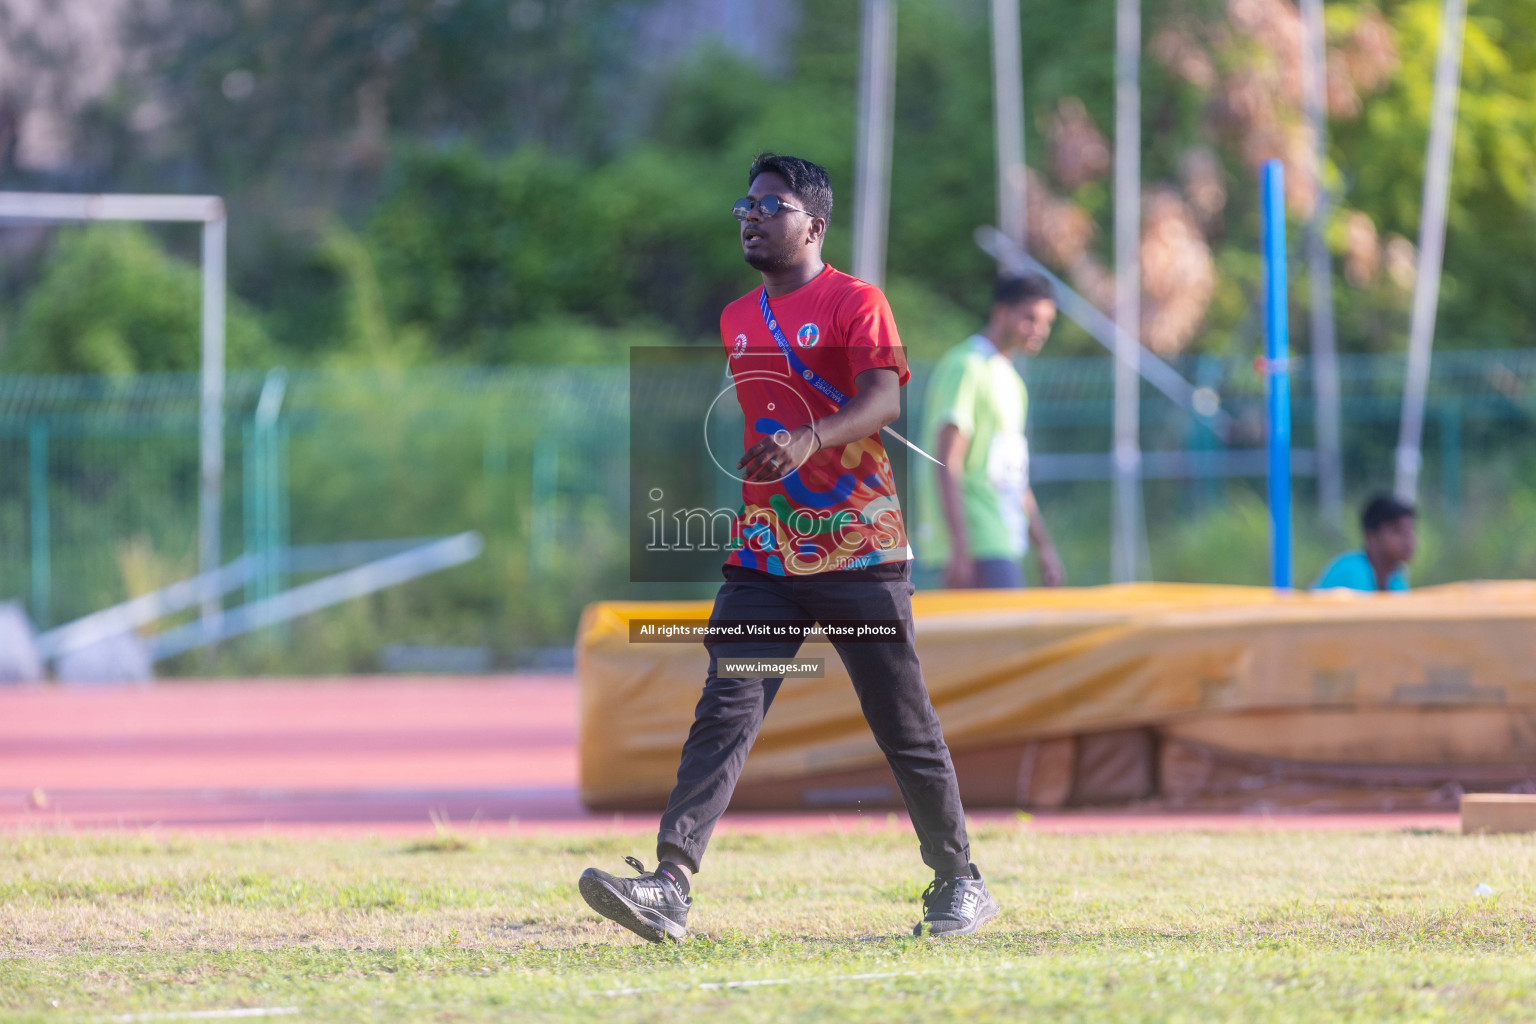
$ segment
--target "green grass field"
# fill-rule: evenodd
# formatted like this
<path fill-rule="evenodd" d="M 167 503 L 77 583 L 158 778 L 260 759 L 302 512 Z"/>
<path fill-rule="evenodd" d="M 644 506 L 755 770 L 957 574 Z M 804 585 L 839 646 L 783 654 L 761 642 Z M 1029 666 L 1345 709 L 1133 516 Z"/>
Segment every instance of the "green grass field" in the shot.
<path fill-rule="evenodd" d="M 1005 909 L 981 937 L 943 942 L 909 938 L 925 878 L 911 836 L 896 828 L 815 835 L 726 835 L 717 840 L 695 888 L 694 939 L 683 945 L 650 946 L 595 916 L 578 897 L 573 881 L 588 863 L 618 870 L 622 853 L 652 854 L 637 837 L 323 841 L 24 835 L 0 838 L 0 1015 L 17 1020 L 177 1019 L 171 1015 L 246 1007 L 292 1007 L 303 1020 L 933 1021 L 948 1020 L 1536 1020 L 1536 841 L 1523 837 L 1464 837 L 1441 833 L 1047 836 L 1010 822 L 975 829 L 976 856 Z"/>

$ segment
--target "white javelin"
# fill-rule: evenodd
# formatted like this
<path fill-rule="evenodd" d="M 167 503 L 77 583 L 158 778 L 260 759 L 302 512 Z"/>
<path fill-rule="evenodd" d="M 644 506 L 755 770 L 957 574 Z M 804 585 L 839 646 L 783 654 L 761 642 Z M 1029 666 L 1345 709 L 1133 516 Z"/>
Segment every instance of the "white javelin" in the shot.
<path fill-rule="evenodd" d="M 889 426 L 881 428 L 914 451 L 938 465 L 942 467 L 944 463 L 929 454 Z"/>

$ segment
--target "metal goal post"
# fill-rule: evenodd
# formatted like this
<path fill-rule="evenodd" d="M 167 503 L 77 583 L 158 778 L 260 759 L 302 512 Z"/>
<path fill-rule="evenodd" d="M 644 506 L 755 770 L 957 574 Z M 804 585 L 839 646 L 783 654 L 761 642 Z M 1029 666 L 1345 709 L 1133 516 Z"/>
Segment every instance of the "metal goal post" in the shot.
<path fill-rule="evenodd" d="M 226 208 L 221 196 L 51 193 L 0 191 L 0 221 L 89 222 L 101 221 L 190 222 L 202 224 L 201 265 L 201 389 L 200 416 L 199 571 L 205 577 L 221 567 L 221 499 L 224 468 L 223 423 L 225 364 L 226 247 Z M 200 606 L 204 629 L 216 630 L 223 610 L 219 592 L 210 588 L 202 595 Z"/>

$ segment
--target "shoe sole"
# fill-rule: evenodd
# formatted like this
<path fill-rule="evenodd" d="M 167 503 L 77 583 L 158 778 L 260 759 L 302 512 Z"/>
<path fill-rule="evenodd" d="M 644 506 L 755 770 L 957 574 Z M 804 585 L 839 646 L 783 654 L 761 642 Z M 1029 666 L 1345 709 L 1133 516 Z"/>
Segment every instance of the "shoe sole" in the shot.
<path fill-rule="evenodd" d="M 686 939 L 686 929 L 660 914 L 633 902 L 601 879 L 584 872 L 579 881 L 579 891 L 586 902 L 594 911 L 650 941 L 659 943 L 669 939 L 678 943 Z"/>
<path fill-rule="evenodd" d="M 968 927 L 940 932 L 924 931 L 924 922 L 919 922 L 914 931 L 914 936 L 938 939 L 975 934 L 983 926 L 995 917 L 1000 912 L 1000 906 L 994 898 L 990 898 L 987 902 L 980 907 L 975 920 Z"/>

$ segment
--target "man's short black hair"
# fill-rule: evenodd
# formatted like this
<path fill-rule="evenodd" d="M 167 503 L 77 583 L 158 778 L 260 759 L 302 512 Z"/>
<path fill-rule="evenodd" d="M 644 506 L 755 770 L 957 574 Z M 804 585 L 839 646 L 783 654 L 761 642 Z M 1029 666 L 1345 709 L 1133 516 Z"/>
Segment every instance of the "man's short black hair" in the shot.
<path fill-rule="evenodd" d="M 1361 523 L 1364 533 L 1372 534 L 1382 527 L 1406 517 L 1410 518 L 1415 516 L 1415 508 L 1410 504 L 1401 501 L 1393 496 L 1383 495 L 1376 495 L 1367 502 L 1361 514 Z"/>
<path fill-rule="evenodd" d="M 748 177 L 748 187 L 762 173 L 775 173 L 785 180 L 794 196 L 809 214 L 830 221 L 833 205 L 833 192 L 827 171 L 821 166 L 801 158 L 764 152 L 758 155 L 752 163 Z"/>
<path fill-rule="evenodd" d="M 1013 306 L 1043 299 L 1055 302 L 1054 290 L 1049 280 L 1043 275 L 1036 273 L 1028 273 L 1020 276 L 1007 276 L 999 277 L 994 285 L 993 300 L 994 305 Z"/>

